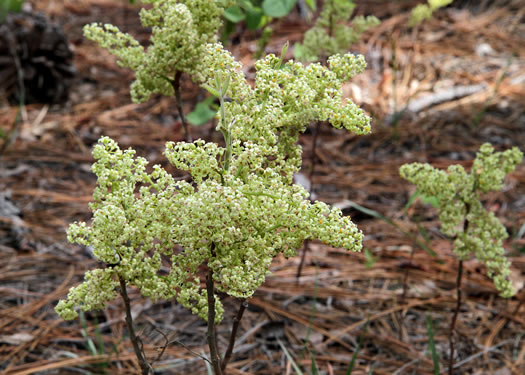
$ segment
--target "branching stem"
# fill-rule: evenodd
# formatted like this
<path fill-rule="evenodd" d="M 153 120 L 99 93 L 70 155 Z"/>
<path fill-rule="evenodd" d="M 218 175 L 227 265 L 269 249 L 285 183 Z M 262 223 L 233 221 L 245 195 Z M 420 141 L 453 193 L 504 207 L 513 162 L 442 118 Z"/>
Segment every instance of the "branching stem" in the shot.
<path fill-rule="evenodd" d="M 175 95 L 178 114 L 183 126 L 185 138 L 185 142 L 192 142 L 192 138 L 188 123 L 187 124 L 186 118 L 184 112 L 182 99 L 181 92 L 181 87 L 180 82 L 182 74 L 182 71 L 177 71 L 173 80 L 172 83 Z"/>
<path fill-rule="evenodd" d="M 316 152 L 317 145 L 321 122 L 318 121 L 315 127 L 310 158 L 310 169 L 308 179 L 310 184 L 309 189 L 309 196 L 311 201 L 311 195 L 313 191 L 313 177 L 315 168 Z M 302 270 L 304 265 L 306 254 L 309 248 L 309 243 L 308 239 L 304 241 L 303 251 L 301 257 L 300 264 L 299 264 L 296 276 L 296 280 L 298 283 L 300 276 L 301 278 Z"/>
<path fill-rule="evenodd" d="M 450 349 L 449 351 L 450 355 L 449 362 L 449 375 L 453 375 L 454 359 L 454 332 L 462 301 L 461 302 L 462 295 L 461 288 L 463 269 L 463 260 L 459 260 L 458 272 L 457 273 L 456 283 L 457 301 L 455 310 L 451 321 L 449 333 L 449 345 Z"/>
<path fill-rule="evenodd" d="M 146 358 L 144 354 L 142 344 L 139 337 L 136 335 L 133 324 L 133 320 L 131 312 L 130 300 L 127 292 L 125 280 L 119 275 L 120 288 L 120 292 L 125 306 L 126 322 L 130 337 L 133 347 L 134 351 L 140 366 L 142 375 L 147 375 L 150 373 L 151 367 Z"/>
<path fill-rule="evenodd" d="M 463 270 L 463 260 L 460 258 L 459 262 L 456 281 L 456 289 L 457 299 L 456 306 L 451 322 L 449 332 L 449 375 L 453 375 L 454 359 L 454 353 L 455 349 L 454 344 L 454 333 L 458 315 L 460 311 L 462 300 L 462 293 L 461 289 Z M 469 227 L 469 220 L 465 219 L 463 225 L 463 233 L 468 233 Z M 466 218 L 470 211 L 471 207 L 470 204 L 466 203 Z M 477 178 L 474 183 L 473 191 L 477 188 Z"/>
<path fill-rule="evenodd" d="M 223 371 L 223 375 L 225 375 L 225 370 L 233 352 L 236 337 L 240 322 L 242 318 L 244 312 L 248 305 L 247 300 L 242 300 L 238 311 L 233 321 L 232 329 L 228 346 L 227 350 L 221 363 L 221 370 Z"/>
<path fill-rule="evenodd" d="M 215 320 L 216 316 L 214 288 L 213 271 L 212 267 L 208 267 L 208 273 L 206 279 L 206 284 L 208 308 L 208 316 L 207 339 L 210 352 L 210 357 L 214 375 L 223 375 L 221 364 L 220 356 L 217 345 L 216 330 Z M 213 257 L 215 255 L 214 244 L 212 244 L 211 253 Z"/>

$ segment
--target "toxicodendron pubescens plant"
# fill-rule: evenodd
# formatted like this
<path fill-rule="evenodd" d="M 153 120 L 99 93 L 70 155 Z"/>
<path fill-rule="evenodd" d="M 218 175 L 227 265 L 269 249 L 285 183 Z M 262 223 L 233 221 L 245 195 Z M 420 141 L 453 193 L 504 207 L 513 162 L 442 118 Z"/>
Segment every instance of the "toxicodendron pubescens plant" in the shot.
<path fill-rule="evenodd" d="M 508 235 L 505 228 L 493 213 L 488 211 L 484 208 L 481 200 L 482 194 L 503 189 L 504 176 L 513 171 L 518 164 L 522 162 L 523 154 L 517 147 L 501 152 L 494 152 L 494 148 L 487 143 L 482 145 L 473 163 L 472 169 L 469 174 L 461 165 L 450 165 L 446 171 L 437 169 L 428 164 L 417 163 L 405 164 L 400 169 L 400 173 L 403 178 L 415 184 L 419 192 L 428 197 L 434 197 L 436 201 L 440 219 L 442 232 L 453 240 L 453 251 L 460 258 L 456 285 L 457 291 L 457 303 L 450 329 L 450 356 L 449 373 L 452 374 L 454 355 L 454 347 L 452 334 L 455 328 L 455 321 L 461 305 L 461 284 L 463 261 L 473 256 L 487 266 L 488 275 L 493 279 L 496 288 L 502 297 L 511 297 L 514 293 L 510 278 L 510 263 L 506 257 L 503 241 Z"/>
<path fill-rule="evenodd" d="M 295 56 L 298 60 L 305 61 L 314 61 L 323 60 L 327 57 L 336 54 L 344 53 L 349 50 L 350 45 L 356 43 L 359 39 L 362 33 L 370 28 L 379 24 L 381 22 L 374 16 L 360 16 L 352 18 L 352 26 L 347 26 L 355 7 L 355 3 L 351 0 L 326 0 L 323 5 L 323 9 L 316 21 L 314 27 L 305 33 L 303 43 L 295 45 Z"/>
<path fill-rule="evenodd" d="M 331 56 L 328 68 L 315 63 L 307 66 L 270 55 L 256 63 L 256 82 L 253 89 L 243 75 L 240 64 L 219 44 L 207 44 L 200 73 L 204 86 L 220 99 L 217 130 L 224 135 L 224 146 L 203 141 L 168 143 L 164 154 L 177 169 L 188 171 L 194 182 L 177 181 L 157 164 L 147 172 L 147 161 L 132 150 L 121 150 L 113 140 L 103 136 L 93 150 L 95 161 L 93 169 L 98 179 L 92 204 L 93 218 L 91 224 L 75 223 L 69 229 L 68 238 L 71 242 L 93 246 L 94 256 L 108 266 L 87 272 L 84 282 L 70 291 L 67 298 L 57 305 L 57 312 L 66 319 L 75 319 L 78 310 L 101 309 L 116 296 L 117 287 L 134 286 L 152 300 L 173 298 L 208 322 L 208 341 L 214 374 L 223 374 L 227 355 L 221 360 L 216 345 L 214 327 L 223 317 L 223 308 L 215 290 L 242 299 L 250 297 L 264 281 L 273 257 L 280 253 L 292 257 L 305 239 L 318 239 L 329 245 L 355 251 L 361 250 L 362 232 L 337 209 L 320 202 L 309 202 L 305 189 L 292 183 L 293 174 L 301 168 L 301 148 L 297 143 L 299 134 L 314 120 L 329 121 L 333 126 L 364 134 L 370 131 L 369 119 L 362 110 L 349 100 L 342 105 L 341 84 L 365 68 L 364 57 L 350 54 Z M 207 265 L 206 288 L 201 288 L 201 265 Z M 169 272 L 161 273 L 162 256 L 170 258 Z"/>
<path fill-rule="evenodd" d="M 149 99 L 151 95 L 156 93 L 168 96 L 175 96 L 178 112 L 185 131 L 186 140 L 191 141 L 189 131 L 182 106 L 180 80 L 183 73 L 188 74 L 197 84 L 204 78 L 201 74 L 203 57 L 205 53 L 207 43 L 217 42 L 217 33 L 222 24 L 221 17 L 224 10 L 232 1 L 228 0 L 145 0 L 141 3 L 153 5 L 150 9 L 143 8 L 140 12 L 140 16 L 143 26 L 152 28 L 152 32 L 149 46 L 144 48 L 132 35 L 121 32 L 115 25 L 93 23 L 84 27 L 84 35 L 117 56 L 119 65 L 132 69 L 135 73 L 136 78 L 131 87 L 131 96 L 134 102 L 140 103 Z"/>

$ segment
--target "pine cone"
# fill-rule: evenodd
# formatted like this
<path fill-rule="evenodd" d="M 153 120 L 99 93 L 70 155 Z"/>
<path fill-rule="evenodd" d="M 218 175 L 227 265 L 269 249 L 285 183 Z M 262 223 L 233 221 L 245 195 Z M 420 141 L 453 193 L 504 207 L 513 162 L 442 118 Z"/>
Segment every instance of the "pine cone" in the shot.
<path fill-rule="evenodd" d="M 17 104 L 21 98 L 27 103 L 58 103 L 66 100 L 75 70 L 72 64 L 73 55 L 68 45 L 66 37 L 59 27 L 50 23 L 44 15 L 27 12 L 8 14 L 6 20 L 0 26 L 0 90 L 4 90 L 10 102 Z"/>

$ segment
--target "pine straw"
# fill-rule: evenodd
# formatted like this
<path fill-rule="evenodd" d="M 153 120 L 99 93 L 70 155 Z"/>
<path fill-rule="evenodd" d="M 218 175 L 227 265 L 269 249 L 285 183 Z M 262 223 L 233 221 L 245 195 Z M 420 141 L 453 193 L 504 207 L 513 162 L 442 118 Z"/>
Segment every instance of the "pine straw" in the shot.
<path fill-rule="evenodd" d="M 403 208 L 414 189 L 398 177 L 398 166 L 411 161 L 429 162 L 443 169 L 454 162 L 469 167 L 476 151 L 483 142 L 491 142 L 499 149 L 525 145 L 525 34 L 523 10 L 510 0 L 505 7 L 477 9 L 475 16 L 464 9 L 448 9 L 417 29 L 407 28 L 408 8 L 374 1 L 360 6 L 359 12 L 383 16 L 383 24 L 369 34 L 355 50 L 366 54 L 370 69 L 346 87 L 347 92 L 375 116 L 373 135 L 357 137 L 324 127 L 317 150 L 317 163 L 314 181 L 319 198 L 334 204 L 349 199 L 379 212 L 424 243 L 423 233 L 438 256 L 432 257 L 394 226 L 351 209 L 345 210 L 366 234 L 364 245 L 377 261 L 370 265 L 362 254 L 353 254 L 312 243 L 300 281 L 295 278 L 299 258 L 277 258 L 272 267 L 273 273 L 252 299 L 242 321 L 236 350 L 229 368 L 229 374 L 287 374 L 293 372 L 276 340 L 281 340 L 305 369 L 310 367 L 310 351 L 325 374 L 344 374 L 362 334 L 365 340 L 353 374 L 407 374 L 433 374 L 424 317 L 429 313 L 434 322 L 436 345 L 443 372 L 448 364 L 448 327 L 454 305 L 457 259 L 451 253 L 449 241 L 441 235 L 435 211 L 418 203 L 405 212 Z M 0 190 L 11 193 L 9 203 L 20 210 L 2 211 L 0 219 L 0 252 L 4 260 L 0 267 L 0 372 L 12 375 L 43 373 L 56 374 L 101 373 L 136 374 L 138 367 L 125 332 L 123 305 L 117 300 L 103 312 L 86 314 L 88 336 L 96 343 L 103 342 L 104 351 L 89 353 L 79 320 L 64 323 L 52 309 L 69 288 L 81 281 L 84 270 L 98 266 L 87 250 L 65 243 L 65 227 L 74 220 L 89 220 L 88 204 L 95 181 L 89 168 L 92 161 L 89 150 L 101 133 L 116 138 L 123 147 L 133 147 L 153 162 L 167 166 L 161 154 L 164 141 L 183 139 L 182 130 L 176 120 L 172 101 L 160 97 L 141 105 L 129 104 L 128 85 L 133 75 L 119 68 L 112 57 L 81 38 L 81 24 L 94 20 L 121 24 L 126 15 L 126 28 L 144 38 L 134 10 L 114 1 L 88 0 L 81 2 L 38 1 L 36 5 L 61 19 L 75 46 L 78 79 L 70 102 L 63 107 L 27 106 L 15 140 L 1 156 Z M 467 299 L 460 312 L 456 336 L 458 374 L 523 374 L 525 370 L 525 332 L 523 275 L 525 271 L 524 239 L 515 236 L 525 221 L 525 163 L 507 179 L 504 191 L 487 195 L 486 206 L 502 219 L 511 236 L 505 244 L 513 263 L 513 277 L 521 292 L 511 300 L 500 299 L 482 267 L 475 261 L 465 262 L 464 292 Z M 200 354 L 206 352 L 204 323 L 182 308 L 169 302 L 152 304 L 132 290 L 133 310 L 148 358 L 155 358 L 166 340 L 158 330 L 166 333 L 170 342 L 162 359 L 154 365 L 160 373 L 207 373 Z M 279 24 L 268 50 L 277 53 L 285 40 L 299 41 L 305 24 L 294 18 Z M 233 51 L 246 63 L 251 64 L 257 36 L 247 33 Z M 218 330 L 223 351 L 238 302 L 224 297 L 228 314 Z M 3 130 L 11 129 L 17 108 L 0 108 L 0 123 Z M 430 105 L 415 114 L 408 110 L 409 101 L 428 95 Z M 449 95 L 453 87 L 485 85 L 475 93 L 461 97 Z M 191 110 L 199 92 L 185 80 L 186 111 Z M 312 134 L 302 137 L 305 148 L 305 168 L 308 168 Z M 195 135 L 210 139 L 212 125 L 194 129 Z M 493 49 L 486 55 L 476 54 L 483 42 Z"/>

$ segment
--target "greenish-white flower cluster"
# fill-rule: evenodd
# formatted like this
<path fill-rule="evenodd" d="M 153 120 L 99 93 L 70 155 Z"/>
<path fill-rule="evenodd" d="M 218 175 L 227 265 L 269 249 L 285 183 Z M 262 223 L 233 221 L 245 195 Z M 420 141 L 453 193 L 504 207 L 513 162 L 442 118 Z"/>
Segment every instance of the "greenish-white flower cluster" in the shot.
<path fill-rule="evenodd" d="M 509 297 L 514 293 L 509 277 L 511 265 L 505 256 L 503 241 L 508 235 L 504 227 L 492 212 L 485 210 L 480 200 L 483 193 L 502 189 L 505 175 L 511 172 L 522 160 L 523 154 L 517 147 L 501 152 L 495 152 L 489 143 L 482 145 L 473 164 L 471 172 L 467 173 L 461 165 L 451 165 L 446 171 L 435 169 L 430 164 L 413 163 L 403 165 L 400 169 L 401 176 L 416 185 L 419 191 L 424 195 L 436 197 L 439 202 L 439 214 L 443 233 L 449 236 L 455 237 L 454 246 L 454 251 L 461 259 L 465 259 L 471 254 L 487 266 L 489 276 L 493 279 L 496 287 L 502 296 Z"/>
<path fill-rule="evenodd" d="M 412 26 L 417 25 L 426 20 L 432 18 L 433 13 L 438 9 L 446 6 L 452 3 L 454 0 L 428 0 L 428 4 L 420 4 L 413 8 L 411 14 L 410 19 L 410 23 Z"/>
<path fill-rule="evenodd" d="M 355 7 L 354 2 L 349 0 L 326 0 L 323 5 L 323 9 L 316 21 L 314 27 L 306 32 L 304 37 L 303 44 L 295 44 L 295 57 L 303 61 L 317 61 L 322 58 L 348 51 L 350 46 L 358 41 L 362 33 L 381 22 L 374 16 L 362 16 L 354 17 L 352 21 L 352 26 L 347 26 Z"/>
<path fill-rule="evenodd" d="M 344 55 L 331 57 L 328 68 L 315 63 L 307 67 L 292 61 L 284 63 L 273 54 L 258 62 L 255 86 L 251 87 L 242 73 L 240 64 L 219 44 L 206 44 L 200 73 L 205 87 L 221 99 L 218 127 L 225 137 L 225 147 L 202 141 L 167 143 L 165 155 L 174 166 L 191 174 L 193 182 L 177 181 L 159 166 L 153 166 L 152 172 L 146 172 L 147 162 L 132 150 L 122 151 L 113 140 L 103 136 L 94 149 L 93 155 L 96 160 L 93 169 L 98 178 L 98 186 L 94 192 L 93 219 L 89 226 L 84 223 L 73 224 L 68 231 L 69 241 L 92 246 L 96 258 L 107 264 L 106 268 L 88 273 L 84 283 L 70 291 L 67 299 L 59 303 L 57 310 L 63 318 L 74 319 L 78 308 L 83 310 L 98 309 L 114 297 L 119 278 L 139 289 L 143 295 L 155 299 L 173 298 L 203 318 L 207 318 L 207 295 L 198 272 L 205 263 L 213 272 L 217 290 L 236 297 L 249 297 L 264 280 L 273 257 L 280 253 L 292 257 L 306 239 L 318 239 L 329 245 L 355 251 L 361 250 L 362 234 L 352 222 L 338 210 L 321 202 L 309 202 L 306 189 L 292 183 L 292 176 L 301 166 L 301 149 L 297 142 L 298 135 L 313 121 L 326 120 L 336 127 L 362 134 L 370 132 L 370 119 L 350 99 L 343 105 L 341 88 L 343 81 L 365 69 L 363 56 Z M 223 309 L 217 298 L 217 320 L 221 319 Z"/>
<path fill-rule="evenodd" d="M 225 115 L 224 122 L 219 111 L 218 131 L 231 131 L 232 137 L 242 142 L 250 142 L 261 147 L 264 154 L 272 157 L 273 161 L 267 161 L 268 165 L 281 168 L 284 175 L 289 182 L 301 166 L 301 148 L 297 143 L 299 134 L 305 131 L 310 123 L 317 121 L 327 121 L 337 128 L 344 128 L 357 134 L 366 134 L 370 132 L 370 118 L 358 106 L 348 99 L 343 106 L 342 101 L 342 84 L 365 69 L 366 63 L 363 56 L 350 54 L 331 56 L 328 62 L 329 68 L 317 63 L 306 66 L 292 60 L 285 63 L 277 56 L 270 54 L 256 63 L 256 85 L 252 88 L 243 75 L 240 64 L 235 61 L 234 57 L 219 44 L 210 44 L 204 60 L 206 68 L 203 72 L 206 87 L 213 87 L 217 79 L 222 80 L 226 77 L 230 83 L 226 94 L 233 100 L 225 105 Z M 225 129 L 229 124 L 233 124 L 230 129 Z"/>
<path fill-rule="evenodd" d="M 110 51 L 119 58 L 119 64 L 135 71 L 136 79 L 132 85 L 131 92 L 132 97 L 135 102 L 147 101 L 152 94 L 157 93 L 169 96 L 174 94 L 172 83 L 177 72 L 189 73 L 198 83 L 201 78 L 202 64 L 206 44 L 217 41 L 217 32 L 221 25 L 221 16 L 229 1 L 203 0 L 144 0 L 143 3 L 150 3 L 154 5 L 149 9 L 142 9 L 140 13 L 141 21 L 144 26 L 153 28 L 149 46 L 145 48 L 131 35 L 121 32 L 117 27 L 110 24 L 101 25 L 96 23 L 84 27 L 84 35 Z"/>

